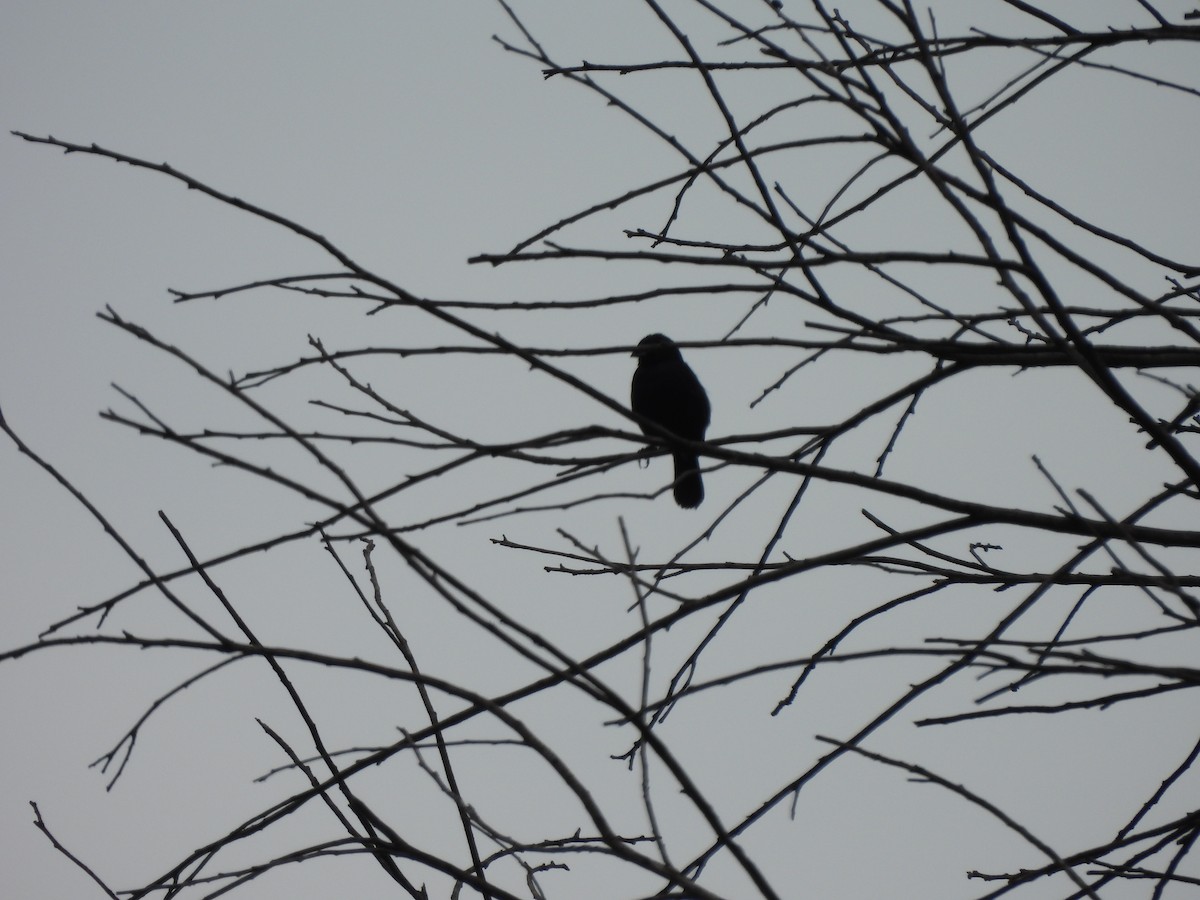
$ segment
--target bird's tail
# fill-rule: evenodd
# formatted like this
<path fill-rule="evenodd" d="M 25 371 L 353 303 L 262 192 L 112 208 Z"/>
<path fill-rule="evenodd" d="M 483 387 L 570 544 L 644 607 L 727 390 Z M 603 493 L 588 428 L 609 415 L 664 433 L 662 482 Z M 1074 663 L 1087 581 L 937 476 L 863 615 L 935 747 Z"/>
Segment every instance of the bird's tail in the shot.
<path fill-rule="evenodd" d="M 702 480 L 699 468 L 699 459 L 695 454 L 685 451 L 673 453 L 675 472 L 674 495 L 677 504 L 681 507 L 690 509 L 698 507 L 704 499 L 704 492 Z"/>

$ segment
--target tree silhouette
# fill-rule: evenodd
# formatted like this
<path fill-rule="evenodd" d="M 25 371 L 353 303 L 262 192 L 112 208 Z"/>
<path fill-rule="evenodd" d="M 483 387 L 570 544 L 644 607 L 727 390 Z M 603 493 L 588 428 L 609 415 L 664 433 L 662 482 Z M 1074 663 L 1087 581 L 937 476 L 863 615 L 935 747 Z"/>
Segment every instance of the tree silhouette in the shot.
<path fill-rule="evenodd" d="M 1200 742 L 1181 692 L 1196 685 L 1199 462 L 1192 451 L 1200 401 L 1187 372 L 1200 362 L 1200 264 L 1166 197 L 1139 195 L 1145 205 L 1095 202 L 1136 187 L 1147 163 L 1119 141 L 1097 142 L 1091 159 L 1060 159 L 1053 127 L 1076 128 L 1077 106 L 1166 98 L 1195 109 L 1197 69 L 1175 62 L 1200 39 L 1199 11 L 1068 9 L 1072 22 L 1018 0 L 982 10 L 878 0 L 840 12 L 821 3 L 646 3 L 636 27 L 657 27 L 678 51 L 670 59 L 558 60 L 515 6 L 499 0 L 512 24 L 499 46 L 637 123 L 671 166 L 472 263 L 577 267 L 579 295 L 511 301 L 427 297 L 366 266 L 320 231 L 170 167 L 97 146 L 15 131 L 25 141 L 115 161 L 174 181 L 315 246 L 328 269 L 171 292 L 180 305 L 216 299 L 211 315 L 263 293 L 329 306 L 373 328 L 364 343 L 336 347 L 319 335 L 285 363 L 262 358 L 231 375 L 107 305 L 99 317 L 189 372 L 224 404 L 163 410 L 126 387 L 103 418 L 218 465 L 201 503 L 281 497 L 277 531 L 231 545 L 160 514 L 178 557 L 150 559 L 7 420 L 7 437 L 96 517 L 142 575 L 0 658 L 101 645 L 173 653 L 190 665 L 96 762 L 112 788 L 137 763 L 136 740 L 202 683 L 236 693 L 277 683 L 291 705 L 257 715 L 276 753 L 253 815 L 221 822 L 204 845 L 173 860 L 149 859 L 120 897 L 203 896 L 270 888 L 280 871 L 332 862 L 380 896 L 775 898 L 856 894 L 857 874 L 822 869 L 834 846 L 863 844 L 863 866 L 881 865 L 876 826 L 906 843 L 959 831 L 993 835 L 995 853 L 965 857 L 952 847 L 888 875 L 897 896 L 930 896 L 929 871 L 949 872 L 961 896 L 1156 897 L 1200 885 L 1200 812 L 1189 798 Z M 671 503 L 670 443 L 629 409 L 630 352 L 660 325 L 679 343 L 713 400 L 708 439 L 686 443 L 700 457 L 708 499 L 697 512 Z M 62 846 L 112 896 L 108 861 Z M 301 556 L 338 575 L 338 589 L 288 570 Z M 301 635 L 292 616 L 345 624 Z M 1162 105 L 1156 141 L 1172 141 L 1172 106 Z M 636 285 L 609 291 L 608 271 Z"/>

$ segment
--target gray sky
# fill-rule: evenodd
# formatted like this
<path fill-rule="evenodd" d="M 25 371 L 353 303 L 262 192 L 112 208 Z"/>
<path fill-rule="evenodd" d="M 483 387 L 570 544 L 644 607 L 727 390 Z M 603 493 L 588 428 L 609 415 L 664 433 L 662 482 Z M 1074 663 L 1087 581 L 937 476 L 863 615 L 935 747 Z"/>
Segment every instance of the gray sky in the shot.
<path fill-rule="evenodd" d="M 14 128 L 160 161 L 320 232 L 367 267 L 422 296 L 497 300 L 583 299 L 669 283 L 652 265 L 466 265 L 469 255 L 501 251 L 558 219 L 681 167 L 670 150 L 595 97 L 502 50 L 490 37 L 520 38 L 497 3 L 77 3 L 10 3 L 0 35 L 0 280 L 0 405 L 14 429 L 85 492 L 147 559 L 166 569 L 183 563 L 156 512 L 163 509 L 206 556 L 312 521 L 311 505 L 97 418 L 100 409 L 133 410 L 110 385 L 119 383 L 181 428 L 250 427 L 246 414 L 169 360 L 94 317 L 107 304 L 224 373 L 280 364 L 309 353 L 308 334 L 336 347 L 428 345 L 465 338 L 413 311 L 364 317 L 370 307 L 274 293 L 172 304 L 167 289 L 199 291 L 335 267 L 312 245 L 152 173 L 28 144 L 6 133 Z M 46 652 L 0 667 L 0 882 L 6 897 L 91 896 L 88 884 L 30 823 L 35 799 L 56 835 L 117 887 L 133 887 L 296 786 L 251 780 L 283 760 L 254 717 L 301 741 L 297 719 L 268 673 L 235 666 L 168 704 L 146 728 L 118 787 L 89 767 L 163 691 L 211 660 L 195 656 L 98 649 Z M 1129 231 L 1167 255 L 1195 256 L 1197 99 L 1124 79 L 1063 76 L 981 134 L 989 150 L 1079 213 Z M 779 887 L 812 897 L 979 896 L 987 887 L 963 878 L 968 867 L 1011 869 L 1041 861 L 1010 832 L 946 792 L 853 758 L 814 782 L 790 823 L 782 806 L 747 840 Z M 998 381 L 962 379 L 916 418 L 887 475 L 988 501 L 1052 508 L 1058 499 L 1030 461 L 1035 452 L 1068 488 L 1090 488 L 1119 516 L 1170 472 L 1094 390 L 1049 371 Z M 1106 839 L 1190 747 L 1193 731 L 1166 702 L 1027 725 L 992 721 L 946 731 L 897 726 L 877 746 L 960 779 L 1071 848 Z M 547 558 L 497 547 L 492 538 L 571 550 L 556 528 L 616 554 L 622 515 L 645 560 L 664 560 L 699 534 L 754 476 L 730 471 L 710 475 L 706 513 L 622 502 L 422 532 L 413 541 L 436 558 L 455 563 L 519 617 L 580 656 L 635 628 L 627 584 L 544 574 Z M 932 667 L 917 662 L 824 671 L 793 709 L 770 719 L 791 674 L 681 706 L 664 733 L 733 822 L 822 752 L 813 734 L 846 736 Z M 135 583 L 139 573 L 76 502 L 6 444 L 0 452 L 0 628 L 8 647 L 31 642 L 46 625 Z M 401 358 L 363 363 L 362 376 L 415 413 L 492 438 L 593 425 L 631 427 L 606 408 L 510 361 Z M 272 637 L 363 656 L 388 654 L 321 548 L 311 540 L 221 573 L 243 612 Z M 713 436 L 827 423 L 898 383 L 902 368 L 862 371 L 836 363 L 751 407 L 792 361 L 783 354 L 688 353 L 714 401 Z M 861 573 L 842 582 L 822 577 L 767 590 L 712 649 L 700 677 L 812 652 L 854 614 L 898 593 L 889 582 Z M 537 347 L 614 347 L 660 329 L 681 340 L 718 340 L 745 314 L 747 302 L 708 298 L 592 312 L 478 314 L 473 322 Z M 550 54 L 564 63 L 677 59 L 680 51 L 640 2 L 513 3 Z M 436 672 L 500 690 L 532 674 L 435 604 L 396 558 L 377 560 L 417 653 Z M 472 800 L 525 840 L 584 824 L 579 810 L 552 793 L 535 809 L 548 774 L 519 755 L 462 754 Z M 629 735 L 601 727 L 607 710 L 559 697 L 518 710 L 585 768 L 595 791 L 637 822 L 637 779 L 606 756 L 624 751 Z M 346 676 L 297 671 L 335 746 L 389 741 L 397 725 L 419 721 L 415 696 Z M 855 641 L 854 649 L 971 633 L 1016 601 L 983 590 L 899 614 Z M 644 80 L 608 79 L 700 151 L 722 125 L 689 76 L 672 73 Z M 291 867 L 238 896 L 395 896 L 380 874 L 364 865 Z M 828 488 L 779 549 L 800 556 L 875 532 L 858 513 L 865 500 Z M 911 230 L 911 246 L 941 250 L 961 239 L 919 195 L 908 194 L 853 232 L 863 249 Z M 739 509 L 690 559 L 752 559 L 792 494 L 782 489 Z M 381 803 L 426 811 L 429 843 L 456 838 L 444 803 L 409 762 L 366 778 Z M 403 522 L 452 508 L 507 476 L 501 467 L 416 493 L 391 510 Z M 617 243 L 621 228 L 661 228 L 671 197 L 660 195 L 570 231 L 570 244 Z M 827 201 L 846 160 L 833 152 L 778 177 L 806 207 Z M 271 385 L 262 394 L 311 427 L 335 426 L 306 400 L 341 397 L 312 376 Z M 939 31 L 1030 27 L 1002 3 L 939 4 Z M 613 355 L 564 359 L 558 364 L 624 403 L 633 361 Z M 173 634 L 178 618 L 149 593 L 127 605 L 110 628 Z M 420 457 L 367 449 L 348 454 L 365 486 L 383 488 Z M 964 101 L 981 101 L 1020 67 L 998 54 L 994 66 L 950 69 Z M 994 541 L 1031 568 L 1057 566 L 1069 550 L 997 528 Z M 1105 24 L 1151 23 L 1137 2 L 1042 4 Z M 834 466 L 870 470 L 892 419 L 844 446 Z M 604 491 L 650 491 L 665 475 L 662 461 L 603 475 Z M 570 863 L 595 891 L 560 896 L 608 898 L 636 891 L 586 857 Z M 779 302 L 755 319 L 754 335 L 802 333 L 808 314 Z M 678 826 L 680 860 L 706 845 L 685 805 L 663 797 L 662 817 Z M 740 220 L 699 191 L 687 221 L 738 233 Z M 965 707 L 988 688 L 964 682 L 921 702 L 920 714 Z M 1146 70 L 1194 82 L 1195 57 L 1167 46 Z M 336 833 L 316 809 L 270 847 Z M 1115 259 L 1116 270 L 1147 291 L 1162 290 L 1161 272 Z M 1179 402 L 1162 386 L 1138 381 L 1139 396 L 1169 418 Z M 1097 302 L 1094 283 L 1065 270 L 1054 273 L 1078 303 Z M 706 54 L 715 30 L 687 4 L 674 3 Z M 993 306 L 987 277 L 937 289 Z M 750 111 L 767 102 L 747 75 L 727 87 Z M 1043 636 L 1070 604 L 1066 599 L 1026 625 Z M 847 0 L 841 11 L 870 27 L 873 3 Z M 684 649 L 704 632 L 692 622 L 669 634 Z M 715 882 L 735 895 L 739 878 L 716 863 Z M 1102 605 L 1089 611 L 1098 625 L 1130 614 Z M 903 516 L 903 504 L 871 500 L 874 514 Z M 606 673 L 633 692 L 637 669 Z M 1137 54 L 1124 50 L 1100 61 L 1129 65 Z M 1160 4 L 1174 19 L 1189 4 Z"/>

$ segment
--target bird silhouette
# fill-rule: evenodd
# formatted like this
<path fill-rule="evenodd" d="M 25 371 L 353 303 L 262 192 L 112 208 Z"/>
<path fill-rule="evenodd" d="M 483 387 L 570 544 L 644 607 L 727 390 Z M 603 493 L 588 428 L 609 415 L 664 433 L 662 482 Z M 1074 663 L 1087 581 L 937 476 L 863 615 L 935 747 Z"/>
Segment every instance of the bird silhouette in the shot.
<path fill-rule="evenodd" d="M 706 392 L 693 371 L 683 359 L 678 348 L 671 339 L 655 332 L 642 339 L 631 354 L 639 360 L 631 384 L 631 407 L 634 412 L 680 438 L 693 441 L 703 441 L 710 418 L 710 405 Z M 673 489 L 675 500 L 683 508 L 697 508 L 705 497 L 697 453 L 689 449 L 672 445 L 668 442 L 674 460 L 675 478 Z M 656 437 L 643 425 L 643 432 Z"/>

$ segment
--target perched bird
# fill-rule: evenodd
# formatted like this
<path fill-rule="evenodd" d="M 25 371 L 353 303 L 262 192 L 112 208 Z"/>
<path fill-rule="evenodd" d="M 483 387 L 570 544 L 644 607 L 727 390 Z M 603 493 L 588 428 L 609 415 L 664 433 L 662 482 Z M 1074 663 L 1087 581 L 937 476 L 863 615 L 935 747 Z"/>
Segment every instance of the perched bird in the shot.
<path fill-rule="evenodd" d="M 692 370 L 683 359 L 676 344 L 663 334 L 651 334 L 642 339 L 631 354 L 639 360 L 631 385 L 631 407 L 634 412 L 681 438 L 693 441 L 703 441 L 710 418 L 710 405 L 705 390 Z M 704 496 L 698 456 L 687 448 L 672 448 L 675 469 L 674 498 L 682 508 L 694 508 L 700 505 Z"/>

